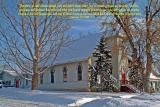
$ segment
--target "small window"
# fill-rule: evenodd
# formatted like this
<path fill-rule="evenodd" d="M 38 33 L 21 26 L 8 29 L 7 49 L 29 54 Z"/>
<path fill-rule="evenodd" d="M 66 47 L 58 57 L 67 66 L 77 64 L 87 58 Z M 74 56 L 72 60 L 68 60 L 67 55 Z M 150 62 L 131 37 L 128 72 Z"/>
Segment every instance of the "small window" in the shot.
<path fill-rule="evenodd" d="M 28 85 L 28 80 L 26 80 L 26 85 Z"/>
<path fill-rule="evenodd" d="M 78 65 L 77 73 L 78 75 L 78 81 L 82 80 L 82 66 L 80 65 Z"/>
<path fill-rule="evenodd" d="M 11 81 L 5 81 L 5 85 L 8 86 L 12 85 L 11 84 Z"/>
<path fill-rule="evenodd" d="M 26 75 L 27 80 L 26 78 L 25 82 L 26 80 L 26 85 L 28 85 L 28 75 Z"/>
<path fill-rule="evenodd" d="M 52 67 L 50 74 L 51 72 L 51 83 L 54 83 L 54 73 L 55 71 Z"/>
<path fill-rule="evenodd" d="M 67 82 L 67 68 L 65 66 L 63 69 L 63 82 Z"/>
<path fill-rule="evenodd" d="M 40 74 L 40 84 L 43 84 L 43 74 L 44 73 Z"/>
<path fill-rule="evenodd" d="M 4 79 L 3 78 L 2 72 L 0 75 L 0 80 Z"/>

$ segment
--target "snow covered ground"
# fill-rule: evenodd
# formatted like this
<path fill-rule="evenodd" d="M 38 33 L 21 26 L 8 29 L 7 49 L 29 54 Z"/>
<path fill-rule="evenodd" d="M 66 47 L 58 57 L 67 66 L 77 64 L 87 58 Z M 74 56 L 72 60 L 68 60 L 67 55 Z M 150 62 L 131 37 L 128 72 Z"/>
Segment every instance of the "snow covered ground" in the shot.
<path fill-rule="evenodd" d="M 107 93 L 103 92 L 102 94 L 100 93 L 79 92 L 74 92 L 54 91 L 40 91 L 38 90 L 34 91 L 22 89 L 12 88 L 4 88 L 0 89 L 0 107 L 65 107 L 69 106 L 70 107 L 79 107 L 77 106 L 86 107 L 132 107 L 160 107 L 160 93 L 150 94 L 143 93 L 139 94 L 123 93 Z"/>

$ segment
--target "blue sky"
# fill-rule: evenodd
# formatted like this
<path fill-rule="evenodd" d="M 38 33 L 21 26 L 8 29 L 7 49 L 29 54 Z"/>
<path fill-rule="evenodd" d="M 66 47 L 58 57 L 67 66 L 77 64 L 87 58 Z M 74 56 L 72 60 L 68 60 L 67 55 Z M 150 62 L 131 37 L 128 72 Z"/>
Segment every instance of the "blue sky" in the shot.
<path fill-rule="evenodd" d="M 77 36 L 81 34 L 87 34 L 88 32 L 93 33 L 97 33 L 101 31 L 100 28 L 100 23 L 101 19 L 100 21 L 101 18 L 97 18 L 93 17 L 94 18 L 82 19 L 73 19 L 69 22 L 71 22 L 71 26 L 72 26 L 70 30 L 69 29 L 69 33 L 71 33 L 73 35 Z M 14 7 L 16 6 L 14 2 L 12 1 L 14 0 L 6 0 L 7 2 L 8 7 L 11 7 L 9 8 L 13 10 L 12 11 L 16 11 Z M 140 8 L 140 10 L 142 10 L 142 6 L 143 7 L 147 0 L 136 0 L 136 1 Z M 14 15 L 18 15 L 18 14 L 17 12 L 13 12 L 16 14 Z"/>
<path fill-rule="evenodd" d="M 73 20 L 73 24 L 71 25 L 73 25 L 71 31 L 74 32 L 72 33 L 76 35 L 80 33 L 83 34 L 88 32 L 97 33 L 101 31 L 100 27 L 101 29 L 101 23 L 100 25 L 101 18 L 90 18 L 88 19 L 77 19 Z M 137 5 L 139 5 L 139 8 L 142 13 L 142 9 L 144 8 L 144 3 L 145 5 L 147 0 L 136 0 Z"/>
<path fill-rule="evenodd" d="M 100 20 L 99 22 L 98 18 L 90 18 L 88 19 L 73 19 L 71 22 L 71 26 L 72 24 L 71 30 L 70 30 L 72 33 L 73 34 L 76 36 L 83 34 L 85 34 L 89 32 L 91 33 L 95 33 L 100 32 Z"/>

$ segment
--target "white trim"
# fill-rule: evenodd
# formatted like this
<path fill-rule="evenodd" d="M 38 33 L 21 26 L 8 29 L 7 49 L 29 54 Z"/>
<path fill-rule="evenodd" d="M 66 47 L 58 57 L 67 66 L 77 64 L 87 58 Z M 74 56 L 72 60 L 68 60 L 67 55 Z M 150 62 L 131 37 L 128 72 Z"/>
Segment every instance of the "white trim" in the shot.
<path fill-rule="evenodd" d="M 89 57 L 87 58 L 81 59 L 68 61 L 60 63 L 56 63 L 51 66 L 57 66 L 66 64 L 73 63 L 77 62 L 86 61 L 90 58 Z"/>

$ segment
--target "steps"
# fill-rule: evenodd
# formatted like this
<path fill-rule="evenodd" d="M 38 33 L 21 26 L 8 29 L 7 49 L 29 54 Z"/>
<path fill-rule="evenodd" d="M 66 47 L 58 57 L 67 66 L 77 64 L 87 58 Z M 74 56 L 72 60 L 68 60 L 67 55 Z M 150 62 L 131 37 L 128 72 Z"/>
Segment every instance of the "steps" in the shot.
<path fill-rule="evenodd" d="M 137 89 L 137 88 L 132 85 L 128 84 L 124 84 L 126 85 L 121 85 L 120 90 L 122 92 L 137 93 L 141 92 Z"/>

